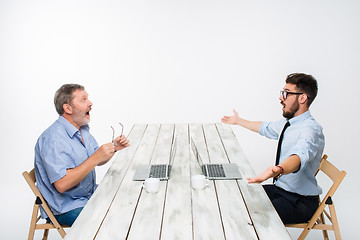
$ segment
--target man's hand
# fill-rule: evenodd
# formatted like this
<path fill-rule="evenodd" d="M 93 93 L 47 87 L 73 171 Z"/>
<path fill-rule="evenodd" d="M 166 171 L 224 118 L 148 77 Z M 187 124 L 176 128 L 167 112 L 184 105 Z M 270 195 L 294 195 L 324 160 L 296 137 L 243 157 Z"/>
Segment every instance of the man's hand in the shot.
<path fill-rule="evenodd" d="M 118 151 L 123 149 L 129 146 L 130 146 L 129 141 L 124 135 L 122 135 L 114 139 L 113 145 L 115 146 L 115 151 Z"/>
<path fill-rule="evenodd" d="M 263 122 L 257 121 L 250 121 L 240 118 L 236 110 L 233 110 L 234 114 L 233 116 L 225 116 L 220 120 L 224 123 L 235 125 L 238 125 L 248 129 L 255 132 L 259 132 L 260 127 L 262 123 Z"/>
<path fill-rule="evenodd" d="M 234 114 L 235 115 L 229 116 L 225 116 L 220 120 L 224 123 L 231 124 L 236 125 L 234 124 L 239 124 L 240 119 L 238 114 L 236 110 L 233 110 Z"/>
<path fill-rule="evenodd" d="M 268 168 L 259 175 L 254 178 L 247 178 L 249 184 L 250 183 L 260 183 L 272 177 L 274 177 L 280 174 L 281 170 L 279 167 L 276 166 L 272 166 Z"/>
<path fill-rule="evenodd" d="M 100 146 L 98 150 L 93 154 L 94 159 L 98 160 L 97 161 L 97 165 L 99 166 L 104 164 L 108 162 L 113 156 L 115 152 L 115 147 L 113 143 L 108 143 Z"/>

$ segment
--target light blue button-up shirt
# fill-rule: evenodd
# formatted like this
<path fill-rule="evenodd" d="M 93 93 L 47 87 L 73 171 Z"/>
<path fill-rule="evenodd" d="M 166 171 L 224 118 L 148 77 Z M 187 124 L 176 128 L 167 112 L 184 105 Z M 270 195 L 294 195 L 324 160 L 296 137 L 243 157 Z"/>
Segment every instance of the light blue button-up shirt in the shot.
<path fill-rule="evenodd" d="M 315 177 L 314 176 L 319 167 L 325 144 L 324 136 L 322 132 L 322 128 L 311 115 L 310 110 L 300 115 L 289 120 L 290 126 L 286 129 L 282 143 L 279 162 L 281 164 L 286 159 L 292 155 L 298 155 L 301 161 L 300 169 L 295 172 L 281 176 L 275 183 L 275 185 L 282 188 L 287 191 L 296 193 L 307 196 L 310 195 L 319 195 L 323 192 L 318 185 Z M 262 135 L 272 139 L 278 139 L 281 132 L 287 120 L 283 119 L 275 122 L 262 122 L 259 132 Z"/>
<path fill-rule="evenodd" d="M 81 126 L 80 131 L 63 117 L 59 115 L 59 118 L 47 129 L 42 133 L 37 142 L 35 148 L 35 173 L 37 182 L 37 186 L 54 214 L 58 215 L 80 207 L 84 207 L 92 195 L 96 187 L 96 178 L 94 169 L 76 186 L 63 193 L 59 193 L 53 183 L 62 178 L 66 175 L 66 170 L 77 167 L 92 155 L 98 148 L 97 142 L 89 132 L 89 125 Z M 41 217 L 46 218 L 46 213 L 41 208 Z M 82 136 L 84 144 L 80 141 Z"/>

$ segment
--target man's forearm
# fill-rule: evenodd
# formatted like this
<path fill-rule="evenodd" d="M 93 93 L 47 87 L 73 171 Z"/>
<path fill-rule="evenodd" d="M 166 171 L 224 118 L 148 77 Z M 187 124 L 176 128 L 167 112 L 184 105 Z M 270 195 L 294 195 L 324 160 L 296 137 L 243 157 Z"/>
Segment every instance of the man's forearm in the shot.
<path fill-rule="evenodd" d="M 280 173 L 284 174 L 288 174 L 294 172 L 298 170 L 300 166 L 300 158 L 296 155 L 292 155 L 280 164 L 278 164 L 282 167 L 275 166 L 271 166 L 267 168 L 267 169 L 257 176 L 253 178 L 247 178 L 249 184 L 250 183 L 260 183 L 270 178 L 279 176 Z M 283 173 L 282 171 L 283 168 Z"/>
<path fill-rule="evenodd" d="M 80 165 L 72 169 L 67 169 L 65 176 L 54 183 L 56 190 L 62 193 L 74 187 L 80 183 L 97 165 L 105 163 L 111 159 L 115 152 L 115 148 L 113 143 L 108 143 L 99 147 L 99 149 L 91 156 L 87 159 Z"/>
<path fill-rule="evenodd" d="M 297 171 L 300 167 L 300 165 L 301 161 L 299 156 L 297 155 L 292 155 L 289 157 L 281 163 L 279 164 L 284 170 L 283 174 L 288 174 Z"/>
<path fill-rule="evenodd" d="M 238 125 L 248 129 L 250 130 L 258 133 L 260 129 L 260 127 L 262 123 L 262 121 L 251 121 L 240 118 L 239 119 L 237 125 L 238 123 Z"/>
<path fill-rule="evenodd" d="M 66 174 L 65 176 L 54 183 L 56 189 L 61 193 L 63 193 L 74 187 L 80 183 L 97 165 L 97 162 L 94 155 L 92 155 L 80 165 L 74 168 L 66 170 Z"/>

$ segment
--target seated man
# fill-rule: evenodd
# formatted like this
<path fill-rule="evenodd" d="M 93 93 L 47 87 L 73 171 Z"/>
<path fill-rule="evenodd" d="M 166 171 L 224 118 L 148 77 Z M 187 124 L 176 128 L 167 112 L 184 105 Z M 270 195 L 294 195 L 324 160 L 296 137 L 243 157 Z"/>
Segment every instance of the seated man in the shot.
<path fill-rule="evenodd" d="M 322 192 L 321 188 L 317 184 L 314 174 L 318 170 L 323 152 L 325 142 L 321 127 L 310 114 L 309 107 L 315 98 L 318 90 L 317 81 L 310 75 L 295 73 L 297 74 L 291 74 L 287 77 L 285 86 L 280 95 L 280 102 L 282 106 L 283 115 L 285 119 L 273 122 L 248 121 L 239 117 L 234 109 L 234 116 L 224 116 L 221 122 L 232 124 L 236 124 L 251 130 L 272 139 L 279 139 L 278 145 L 277 158 L 274 166 L 271 166 L 255 178 L 248 178 L 248 183 L 260 183 L 270 178 L 274 178 L 275 183 L 270 185 L 264 185 L 264 188 L 284 224 L 291 223 L 299 223 L 308 221 L 315 212 L 319 204 L 318 197 Z"/>
<path fill-rule="evenodd" d="M 88 95 L 83 86 L 75 84 L 65 84 L 57 90 L 54 99 L 55 107 L 60 117 L 47 129 L 42 133 L 37 142 L 35 148 L 35 173 L 37 182 L 37 186 L 60 224 L 63 225 L 71 226 L 81 211 L 96 189 L 96 184 L 95 167 L 107 163 L 111 158 L 115 152 L 129 146 L 129 142 L 125 136 L 118 136 L 113 142 L 105 144 L 99 147 L 95 139 L 89 132 L 90 111 L 93 103 L 88 99 Z M 42 218 L 47 218 L 46 214 L 41 208 L 41 214 Z"/>

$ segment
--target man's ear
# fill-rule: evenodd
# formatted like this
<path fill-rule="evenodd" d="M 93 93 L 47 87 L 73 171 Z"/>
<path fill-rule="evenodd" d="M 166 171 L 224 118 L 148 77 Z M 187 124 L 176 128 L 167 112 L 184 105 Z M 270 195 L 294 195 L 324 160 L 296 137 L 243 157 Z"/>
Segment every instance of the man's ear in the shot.
<path fill-rule="evenodd" d="M 306 94 L 302 94 L 299 96 L 299 100 L 300 104 L 306 104 L 307 100 L 308 100 L 308 96 Z"/>
<path fill-rule="evenodd" d="M 72 107 L 68 104 L 64 103 L 66 104 L 63 104 L 63 108 L 65 113 L 71 115 L 72 113 Z"/>

